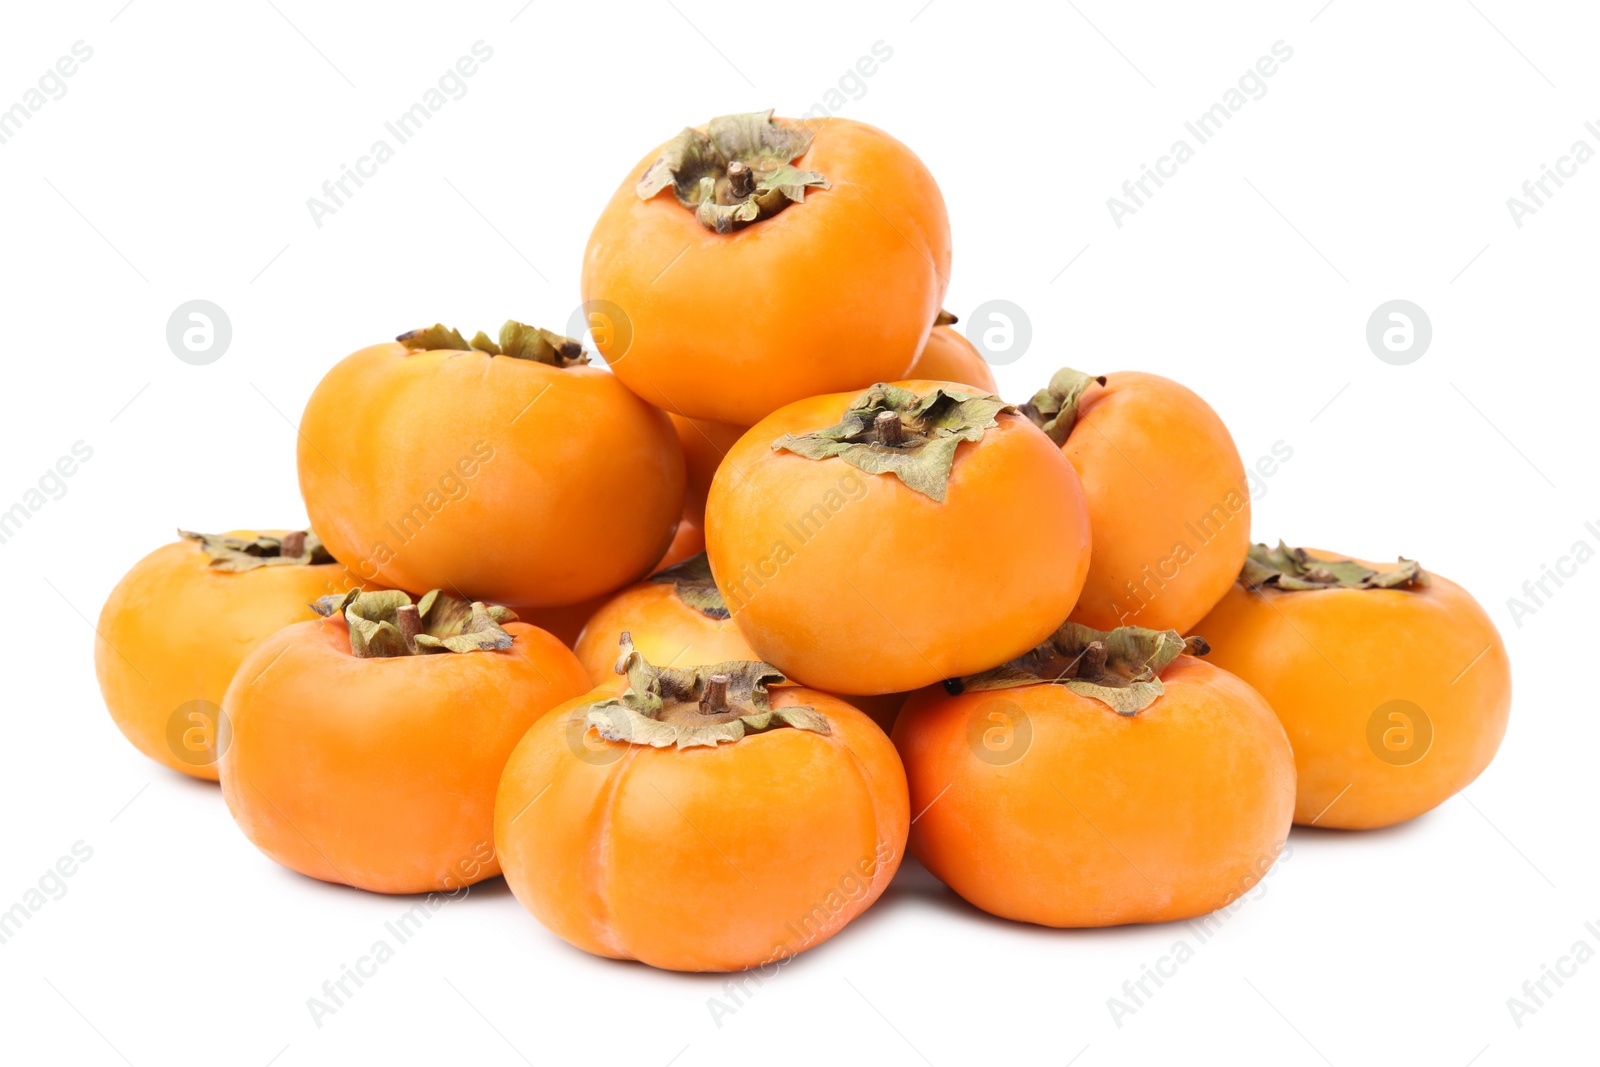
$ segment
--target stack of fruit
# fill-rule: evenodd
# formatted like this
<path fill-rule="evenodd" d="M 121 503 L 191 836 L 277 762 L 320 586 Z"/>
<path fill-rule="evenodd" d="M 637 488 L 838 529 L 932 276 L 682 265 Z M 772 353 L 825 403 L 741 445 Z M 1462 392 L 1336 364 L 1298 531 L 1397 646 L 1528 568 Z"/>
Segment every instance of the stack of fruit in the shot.
<path fill-rule="evenodd" d="M 1148 373 L 1059 371 L 1025 404 L 1000 400 L 987 366 L 941 310 L 950 264 L 949 226 L 938 186 L 915 155 L 878 129 L 836 118 L 814 128 L 765 113 L 718 118 L 657 148 L 629 175 L 596 224 L 583 264 L 583 303 L 603 370 L 576 340 L 511 321 L 493 339 L 434 325 L 355 353 L 332 368 L 309 400 L 299 434 L 299 479 L 312 529 L 186 535 L 137 563 L 104 606 L 96 660 L 105 699 L 123 733 L 148 756 L 220 785 L 239 827 L 268 857 L 309 876 L 386 893 L 450 892 L 503 872 L 519 900 L 553 932 L 587 951 L 680 970 L 725 970 L 772 964 L 833 935 L 881 895 L 906 849 L 974 906 L 1011 919 L 1069 928 L 1189 918 L 1230 903 L 1271 868 L 1293 822 L 1354 829 L 1384 826 L 1426 812 L 1477 777 L 1497 750 L 1509 708 L 1509 663 L 1495 628 L 1467 593 L 1410 560 L 1376 565 L 1321 551 L 1250 544 L 1250 482 L 1225 425 L 1185 387 Z"/>

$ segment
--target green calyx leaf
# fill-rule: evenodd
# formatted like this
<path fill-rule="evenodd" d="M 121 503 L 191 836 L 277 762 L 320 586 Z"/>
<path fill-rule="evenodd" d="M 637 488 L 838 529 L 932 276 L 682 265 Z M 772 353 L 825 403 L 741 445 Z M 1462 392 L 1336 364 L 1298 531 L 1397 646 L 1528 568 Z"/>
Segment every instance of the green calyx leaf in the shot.
<path fill-rule="evenodd" d="M 1269 587 L 1287 591 L 1302 591 L 1333 588 L 1356 589 L 1416 589 L 1427 586 L 1428 578 L 1417 561 L 1399 557 L 1400 567 L 1393 571 L 1379 572 L 1351 560 L 1321 560 L 1311 556 L 1305 549 L 1288 546 L 1280 540 L 1276 549 L 1260 543 L 1252 545 L 1241 572 L 1240 581 L 1249 589 Z"/>
<path fill-rule="evenodd" d="M 940 387 L 923 396 L 894 385 L 879 383 L 855 399 L 836 425 L 804 435 L 785 434 L 771 444 L 772 449 L 788 451 L 816 461 L 835 456 L 868 473 L 892 473 L 911 489 L 942 503 L 959 443 L 980 441 L 987 429 L 996 426 L 998 413 L 1017 413 L 1017 409 L 993 395 Z"/>
<path fill-rule="evenodd" d="M 1105 375 L 1092 376 L 1070 368 L 1062 368 L 1053 374 L 1047 386 L 1037 392 L 1020 410 L 1059 446 L 1065 443 L 1077 421 L 1079 404 L 1082 396 L 1091 384 L 1105 385 Z"/>
<path fill-rule="evenodd" d="M 463 653 L 511 649 L 514 639 L 501 625 L 516 619 L 515 613 L 504 607 L 464 601 L 433 589 L 414 605 L 410 596 L 401 590 L 352 591 L 327 595 L 311 604 L 312 610 L 325 618 L 342 612 L 348 626 L 352 653 L 359 658 L 397 657 L 438 653 Z"/>
<path fill-rule="evenodd" d="M 803 203 L 808 188 L 829 188 L 829 181 L 818 172 L 800 170 L 791 163 L 809 148 L 813 134 L 802 126 L 773 120 L 769 111 L 721 116 L 710 121 L 705 132 L 688 127 L 664 147 L 662 154 L 636 185 L 636 194 L 645 201 L 671 186 L 680 205 L 694 211 L 699 222 L 713 232 L 726 234 L 778 213 L 791 203 Z"/>
<path fill-rule="evenodd" d="M 706 553 L 702 552 L 671 567 L 664 569 L 647 578 L 651 582 L 672 584 L 676 596 L 687 605 L 708 618 L 723 620 L 731 618 L 731 613 L 712 577 Z"/>
<path fill-rule="evenodd" d="M 684 669 L 657 667 L 648 663 L 632 644 L 630 633 L 621 635 L 617 673 L 628 676 L 628 688 L 618 696 L 597 701 L 582 710 L 586 723 L 607 740 L 660 748 L 714 747 L 723 742 L 737 742 L 747 735 L 785 727 L 828 735 L 831 731 L 828 721 L 811 707 L 771 707 L 768 687 L 786 681 L 784 675 L 768 664 L 756 661 L 737 661 Z"/>
<path fill-rule="evenodd" d="M 1183 638 L 1176 630 L 1159 631 L 1129 626 L 1106 632 L 1068 621 L 1037 648 L 997 668 L 966 678 L 945 682 L 948 692 L 995 690 L 1046 683 L 1058 684 L 1104 703 L 1119 715 L 1132 716 L 1148 707 L 1165 692 L 1160 675 L 1180 654 L 1204 655 L 1211 649 L 1200 637 Z"/>
<path fill-rule="evenodd" d="M 291 565 L 321 565 L 335 562 L 316 534 L 309 529 L 289 532 L 280 537 L 262 536 L 249 540 L 223 535 L 199 533 L 178 529 L 180 538 L 197 541 L 209 558 L 209 568 L 232 573 L 248 571 L 263 567 Z"/>
<path fill-rule="evenodd" d="M 478 351 L 541 363 L 558 368 L 587 364 L 589 360 L 579 341 L 548 330 L 507 319 L 501 328 L 498 341 L 492 340 L 480 330 L 469 343 L 456 329 L 439 324 L 401 334 L 395 339 L 411 351 Z"/>

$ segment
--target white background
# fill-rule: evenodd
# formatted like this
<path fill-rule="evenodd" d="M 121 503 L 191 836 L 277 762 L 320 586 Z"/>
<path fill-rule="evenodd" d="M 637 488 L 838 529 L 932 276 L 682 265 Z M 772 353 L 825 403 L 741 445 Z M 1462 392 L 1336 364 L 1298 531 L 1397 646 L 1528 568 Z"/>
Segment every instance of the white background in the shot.
<path fill-rule="evenodd" d="M 1600 961 L 1588 963 L 1518 1028 L 1505 1002 L 1581 939 L 1600 950 L 1600 866 L 1594 853 L 1596 700 L 1589 682 L 1600 561 L 1587 564 L 1520 626 L 1506 603 L 1600 521 L 1593 467 L 1598 160 L 1516 227 L 1505 202 L 1600 119 L 1596 13 L 1585 5 L 1349 0 L 1190 5 L 931 3 L 760 6 L 689 0 L 638 3 L 313 4 L 305 0 L 6 5 L 0 107 L 10 106 L 79 39 L 94 55 L 0 152 L 0 282 L 8 341 L 0 509 L 11 506 L 79 439 L 94 455 L 0 552 L 8 723 L 0 753 L 0 909 L 11 906 L 80 839 L 94 855 L 0 952 L 0 1060 L 134 1065 L 395 1062 L 717 1064 L 846 1062 L 1492 1064 L 1593 1061 Z M 1254 533 L 1380 560 L 1404 553 L 1474 590 L 1504 632 L 1514 663 L 1516 702 L 1500 757 L 1474 786 L 1414 823 L 1367 835 L 1295 830 L 1291 855 L 1155 997 L 1117 1026 L 1106 1001 L 1193 931 L 1182 925 L 1062 933 L 1008 923 L 969 909 L 912 862 L 876 907 L 831 942 L 800 957 L 717 1026 L 706 1004 L 725 982 L 590 958 L 544 932 L 495 879 L 446 909 L 319 1029 L 305 1005 L 412 903 L 316 883 L 274 866 L 237 833 L 218 792 L 139 757 L 108 721 L 93 678 L 91 621 L 120 573 L 174 530 L 300 524 L 292 424 L 323 370 L 350 350 L 433 320 L 492 331 L 505 317 L 565 326 L 591 221 L 637 157 L 685 124 L 740 110 L 808 111 L 880 40 L 894 53 L 837 113 L 884 127 L 916 150 L 943 185 L 955 238 L 950 310 L 1006 298 L 1031 317 L 1032 347 L 998 374 L 1004 394 L 1021 401 L 1059 365 L 1156 371 L 1194 387 L 1222 413 L 1248 464 L 1281 440 L 1294 450 L 1255 504 Z M 305 204 L 480 39 L 495 54 L 415 139 L 319 229 Z M 1105 204 L 1280 39 L 1294 58 L 1136 214 L 1115 226 Z M 1363 339 L 1372 309 L 1395 297 L 1417 302 L 1433 320 L 1432 347 L 1407 367 L 1380 362 Z M 164 341 L 167 316 L 195 297 L 217 302 L 232 319 L 232 347 L 208 367 L 180 363 Z"/>

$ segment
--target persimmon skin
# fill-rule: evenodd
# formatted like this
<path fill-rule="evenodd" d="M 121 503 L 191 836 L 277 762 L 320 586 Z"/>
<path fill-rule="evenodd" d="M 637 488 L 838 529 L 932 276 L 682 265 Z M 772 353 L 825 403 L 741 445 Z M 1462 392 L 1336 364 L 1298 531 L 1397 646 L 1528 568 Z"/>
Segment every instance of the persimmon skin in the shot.
<path fill-rule="evenodd" d="M 813 460 L 770 448 L 784 432 L 803 434 L 833 425 L 859 393 L 815 397 L 789 405 L 760 422 L 737 443 L 716 474 L 708 502 L 706 540 L 711 569 L 742 633 L 761 657 L 798 682 L 838 694 L 873 695 L 905 691 L 994 667 L 1032 648 L 1057 628 L 1077 600 L 1089 563 L 1090 523 L 1077 477 L 1056 446 L 1024 417 L 1001 413 L 981 442 L 960 444 L 943 503 L 914 491 L 890 474 L 869 475 L 839 459 Z M 911 381 L 896 384 L 922 395 L 946 382 Z"/>
<path fill-rule="evenodd" d="M 1213 912 L 1247 891 L 1275 861 L 1289 830 L 1295 792 L 1293 754 L 1271 707 L 1243 681 L 1205 662 L 1184 655 L 1162 672 L 1165 694 L 1136 715 L 1123 718 L 1103 703 L 1052 683 L 948 696 L 936 687 L 911 695 L 892 732 L 907 769 L 913 811 L 921 812 L 911 832 L 910 849 L 927 868 L 971 904 L 1000 917 L 1055 927 L 1090 927 L 1178 920 Z M 975 753 L 984 731 L 1010 722 L 1012 744 L 1021 736 L 1020 720 L 1019 708 L 1032 732 L 1028 747 L 1013 762 L 987 762 Z M 987 718 L 996 701 L 1009 706 L 999 721 Z"/>
<path fill-rule="evenodd" d="M 313 392 L 302 419 L 298 448 L 300 484 L 312 522 L 331 552 L 369 582 L 414 591 L 441 588 L 494 603 L 548 607 L 574 604 L 642 578 L 667 547 L 682 509 L 684 462 L 669 421 L 597 366 L 562 368 L 475 351 L 410 352 L 397 342 L 364 348 L 335 365 Z"/>
<path fill-rule="evenodd" d="M 513 609 L 520 619 L 551 633 L 569 648 L 574 648 L 585 626 L 593 615 L 624 590 L 613 590 L 576 604 L 552 608 L 518 607 Z M 666 553 L 652 570 L 653 574 L 704 551 L 703 535 L 698 525 L 685 520 L 679 523 L 672 542 Z"/>
<path fill-rule="evenodd" d="M 936 326 L 932 329 L 922 350 L 907 373 L 907 378 L 955 382 L 989 393 L 996 393 L 998 389 L 991 367 L 971 342 L 951 326 Z"/>
<path fill-rule="evenodd" d="M 714 619 L 687 605 L 677 596 L 671 583 L 646 581 L 626 589 L 600 607 L 586 625 L 573 650 L 596 686 L 614 678 L 621 633 L 630 632 L 634 645 L 649 663 L 680 668 L 758 659 L 732 619 Z"/>
<path fill-rule="evenodd" d="M 1476 779 L 1494 757 L 1506 730 L 1511 698 L 1510 662 L 1502 639 L 1484 609 L 1460 586 L 1428 571 L 1428 585 L 1419 589 L 1340 589 L 1250 592 L 1237 582 L 1196 629 L 1212 643 L 1212 659 L 1258 688 L 1282 720 L 1294 749 L 1299 777 L 1295 822 L 1329 828 L 1370 829 L 1407 821 L 1437 806 Z M 1431 723 L 1431 746 L 1413 763 L 1397 765 L 1380 758 L 1368 742 L 1369 721 L 1380 707 L 1396 699 L 1417 705 Z M 1358 561 L 1375 571 L 1393 571 L 1397 565 Z M 1321 560 L 1350 558 L 1327 552 L 1307 550 Z"/>
<path fill-rule="evenodd" d="M 586 952 L 678 971 L 733 971 L 774 963 L 827 939 L 874 902 L 895 874 L 904 850 L 909 814 L 904 774 L 892 743 L 866 716 L 836 697 L 794 686 L 773 691 L 774 706 L 812 706 L 830 721 L 829 735 L 783 727 L 710 748 L 658 749 L 604 741 L 576 715 L 590 702 L 615 690 L 612 684 L 557 708 L 531 728 L 508 760 L 496 802 L 496 845 L 508 884 L 520 902 L 552 932 Z"/>
<path fill-rule="evenodd" d="M 707 495 L 716 470 L 729 449 L 748 431 L 748 427 L 701 420 L 693 420 L 671 413 L 670 418 L 679 437 L 685 457 L 687 475 L 683 514 L 685 520 L 703 529 Z"/>
<path fill-rule="evenodd" d="M 1091 385 L 1082 398 L 1077 422 L 1062 449 L 1081 479 L 1094 531 L 1095 549 L 1083 593 L 1070 619 L 1103 631 L 1126 625 L 1188 632 L 1223 595 L 1240 571 L 1250 546 L 1250 494 L 1244 466 L 1228 430 L 1214 411 L 1195 393 L 1171 380 L 1139 371 L 1107 374 L 1106 386 Z"/>
<path fill-rule="evenodd" d="M 606 331 L 595 339 L 618 377 L 648 402 L 686 417 L 749 426 L 785 403 L 870 382 L 903 379 L 939 311 L 950 271 L 950 232 L 943 198 L 930 172 L 910 150 L 879 129 L 837 117 L 814 127 L 815 139 L 794 165 L 824 174 L 832 188 L 807 190 L 804 201 L 730 234 L 714 234 L 666 190 L 642 202 L 634 188 L 662 150 L 652 150 L 623 180 L 591 233 L 580 280 L 584 302 L 605 301 L 623 310 L 630 328 Z"/>
<path fill-rule="evenodd" d="M 590 685 L 579 663 L 553 636 L 518 621 L 505 624 L 515 643 L 506 651 L 362 659 L 352 655 L 344 620 L 334 617 L 289 626 L 267 639 L 241 666 L 222 703 L 235 735 L 220 763 L 222 790 L 234 819 L 256 847 L 280 864 L 307 876 L 382 893 L 403 894 L 459 889 L 500 872 L 493 850 L 493 803 L 500 772 L 517 741 L 539 716 Z"/>
<path fill-rule="evenodd" d="M 288 624 L 313 618 L 308 604 L 321 596 L 360 585 L 340 564 L 270 566 L 233 574 L 209 566 L 210 559 L 198 543 L 186 540 L 162 546 L 139 561 L 118 583 L 103 606 L 96 631 L 95 668 L 105 703 L 119 729 L 140 752 L 175 770 L 199 779 L 217 781 L 216 763 L 194 764 L 181 759 L 169 743 L 168 724 L 179 707 L 191 701 L 205 701 L 218 707 L 240 661 L 263 640 Z M 260 536 L 282 537 L 284 530 L 238 530 L 228 534 L 248 541 Z"/>

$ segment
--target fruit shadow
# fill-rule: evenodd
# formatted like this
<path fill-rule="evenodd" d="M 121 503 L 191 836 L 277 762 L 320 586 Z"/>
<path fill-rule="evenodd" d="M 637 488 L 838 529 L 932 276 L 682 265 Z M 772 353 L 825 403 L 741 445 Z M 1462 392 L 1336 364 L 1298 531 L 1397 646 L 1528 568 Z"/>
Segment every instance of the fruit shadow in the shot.
<path fill-rule="evenodd" d="M 1314 847 L 1334 847 L 1343 844 L 1361 841 L 1391 843 L 1425 833 L 1425 827 L 1436 821 L 1438 809 L 1436 808 L 1405 821 L 1384 827 L 1371 829 L 1350 829 L 1305 825 L 1294 825 L 1289 840 L 1294 844 L 1305 844 Z"/>
<path fill-rule="evenodd" d="M 212 796 L 221 804 L 222 800 L 219 781 L 200 778 L 177 770 L 162 764 L 155 764 L 159 769 L 154 775 L 178 788 L 186 790 L 193 796 Z"/>
<path fill-rule="evenodd" d="M 1115 939 L 1131 936 L 1150 927 L 1178 924 L 1127 924 L 1116 926 L 1076 928 L 1055 928 L 1006 918 L 989 913 L 973 905 L 943 883 L 914 857 L 908 854 L 891 884 L 874 907 L 851 926 L 891 920 L 895 913 L 916 910 L 932 910 L 963 921 L 999 932 L 1018 933 L 1028 936 L 1051 936 L 1059 938 L 1098 938 Z"/>

